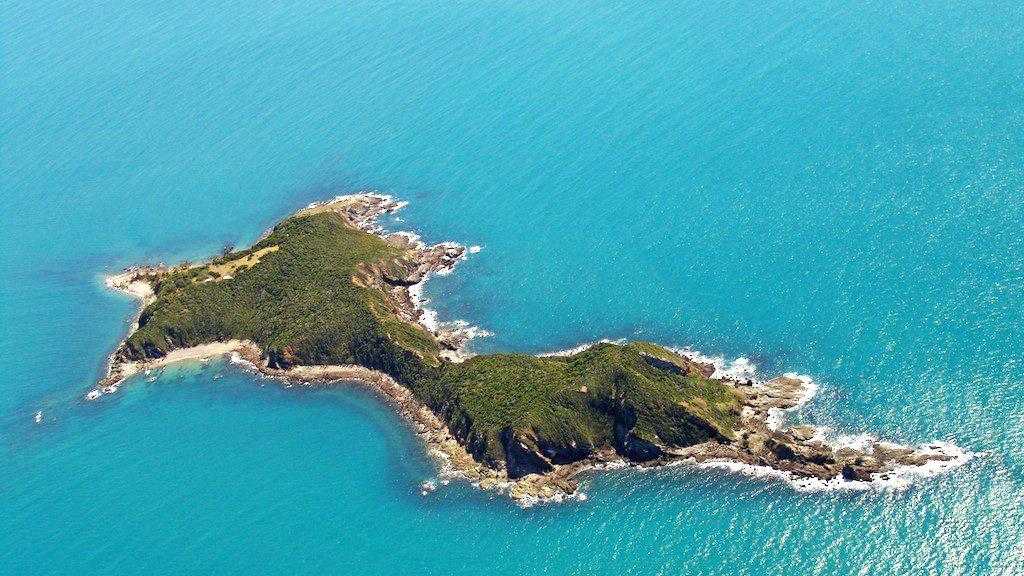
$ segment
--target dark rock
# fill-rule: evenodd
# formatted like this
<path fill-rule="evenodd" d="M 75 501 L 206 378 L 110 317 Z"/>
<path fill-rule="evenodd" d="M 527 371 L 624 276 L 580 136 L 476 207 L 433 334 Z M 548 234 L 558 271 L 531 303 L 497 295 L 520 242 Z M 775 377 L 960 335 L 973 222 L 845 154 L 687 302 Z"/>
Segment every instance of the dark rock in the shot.
<path fill-rule="evenodd" d="M 634 461 L 643 462 L 658 459 L 664 455 L 664 451 L 657 445 L 649 441 L 640 438 L 631 432 L 629 432 L 618 441 L 617 449 L 621 454 Z"/>
<path fill-rule="evenodd" d="M 683 365 L 667 360 L 644 354 L 644 360 L 649 364 L 662 370 L 677 374 L 684 374 L 693 377 L 699 377 L 708 378 L 713 374 L 715 369 L 713 365 L 701 364 L 681 357 Z"/>
<path fill-rule="evenodd" d="M 555 464 L 567 464 L 585 459 L 593 453 L 594 447 L 589 443 L 580 441 L 568 444 L 556 443 L 539 438 L 537 443 L 541 451 L 548 460 Z"/>
<path fill-rule="evenodd" d="M 870 481 L 872 480 L 870 471 L 869 470 L 851 463 L 847 463 L 842 467 L 841 474 L 843 478 L 847 480 Z"/>
<path fill-rule="evenodd" d="M 540 454 L 535 441 L 530 437 L 524 434 L 519 433 L 507 427 L 501 433 L 501 442 L 504 448 L 508 478 L 515 479 L 531 474 L 541 474 L 549 472 L 553 469 L 552 465 Z"/>
<path fill-rule="evenodd" d="M 291 363 L 282 349 L 270 348 L 267 352 L 268 361 L 267 366 L 274 369 L 281 369 L 281 370 L 290 368 L 292 364 Z"/>
<path fill-rule="evenodd" d="M 639 437 L 635 434 L 634 429 L 637 418 L 635 409 L 627 404 L 622 404 L 616 416 L 614 426 L 614 432 L 617 452 L 634 461 L 642 462 L 656 459 L 664 455 L 663 450 L 652 442 Z"/>
<path fill-rule="evenodd" d="M 777 458 L 787 460 L 797 460 L 797 454 L 791 446 L 783 443 L 776 443 L 772 450 Z"/>

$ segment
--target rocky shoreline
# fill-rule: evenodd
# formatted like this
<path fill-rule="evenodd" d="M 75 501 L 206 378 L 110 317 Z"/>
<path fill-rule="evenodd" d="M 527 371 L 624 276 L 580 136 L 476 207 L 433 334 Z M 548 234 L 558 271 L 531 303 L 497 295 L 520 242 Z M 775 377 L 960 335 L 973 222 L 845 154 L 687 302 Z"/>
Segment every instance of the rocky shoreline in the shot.
<path fill-rule="evenodd" d="M 597 450 L 581 461 L 550 466 L 550 471 L 511 479 L 505 470 L 488 467 L 474 459 L 439 416 L 413 396 L 412 392 L 384 373 L 354 365 L 296 365 L 283 369 L 271 367 L 264 352 L 251 342 L 234 340 L 174 350 L 162 358 L 143 362 L 132 361 L 117 350 L 109 358 L 107 375 L 86 396 L 90 401 L 115 392 L 127 377 L 174 362 L 229 354 L 261 373 L 272 378 L 314 386 L 358 381 L 378 393 L 396 408 L 440 464 L 439 479 L 463 478 L 483 489 L 504 492 L 523 505 L 585 497 L 579 487 L 579 476 L 586 471 L 625 466 L 654 467 L 683 463 L 782 478 L 798 489 L 861 488 L 872 486 L 905 486 L 910 476 L 931 475 L 961 464 L 972 455 L 950 444 L 934 443 L 914 448 L 868 439 L 853 447 L 826 441 L 822 430 L 808 426 L 784 424 L 784 413 L 804 405 L 817 389 L 810 379 L 791 374 L 763 381 L 724 372 L 707 358 L 682 351 L 671 363 L 654 357 L 651 362 L 667 362 L 665 368 L 719 381 L 732 388 L 742 406 L 738 426 L 729 441 L 711 441 L 686 447 L 652 446 L 653 457 L 640 462 L 627 460 L 613 449 Z M 377 222 L 382 215 L 394 213 L 405 204 L 380 194 L 359 194 L 308 206 L 296 215 L 329 211 L 341 214 L 352 226 L 379 236 L 407 256 L 372 265 L 361 265 L 352 279 L 354 284 L 379 288 L 390 295 L 394 314 L 403 320 L 423 326 L 440 342 L 444 359 L 458 363 L 470 356 L 465 344 L 479 331 L 461 322 L 440 323 L 423 305 L 420 290 L 432 273 L 447 273 L 468 254 L 464 246 L 448 242 L 427 246 L 414 233 L 385 233 Z M 131 268 L 106 280 L 106 285 L 141 300 L 129 337 L 136 328 L 142 309 L 155 299 L 154 284 L 173 268 L 161 266 Z"/>

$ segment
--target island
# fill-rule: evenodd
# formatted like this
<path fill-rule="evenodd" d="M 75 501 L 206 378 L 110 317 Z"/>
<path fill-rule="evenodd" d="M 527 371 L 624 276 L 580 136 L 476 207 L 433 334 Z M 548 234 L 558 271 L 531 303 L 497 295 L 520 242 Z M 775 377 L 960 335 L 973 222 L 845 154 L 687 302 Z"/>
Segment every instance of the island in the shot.
<path fill-rule="evenodd" d="M 421 306 L 420 288 L 432 274 L 449 272 L 469 251 L 454 242 L 426 246 L 415 234 L 384 232 L 378 220 L 404 206 L 389 196 L 366 192 L 311 205 L 282 220 L 247 250 L 227 250 L 205 263 L 132 267 L 107 279 L 108 285 L 141 299 L 142 305 L 126 338 L 110 356 L 107 374 L 86 396 L 92 400 L 117 391 L 127 377 L 178 361 L 229 354 L 270 377 L 316 385 L 363 383 L 378 392 L 398 409 L 439 462 L 443 477 L 463 477 L 481 488 L 502 491 L 525 505 L 578 495 L 581 472 L 625 465 L 648 467 L 679 463 L 771 473 L 800 488 L 897 482 L 957 466 L 971 455 L 944 441 L 913 447 L 871 439 L 854 446 L 827 441 L 816 427 L 786 424 L 783 412 L 802 405 L 814 390 L 809 379 L 790 374 L 764 381 L 727 375 L 699 355 L 649 342 L 599 342 L 562 353 L 537 356 L 519 353 L 472 354 L 466 347 L 474 329 L 464 323 L 440 323 Z"/>

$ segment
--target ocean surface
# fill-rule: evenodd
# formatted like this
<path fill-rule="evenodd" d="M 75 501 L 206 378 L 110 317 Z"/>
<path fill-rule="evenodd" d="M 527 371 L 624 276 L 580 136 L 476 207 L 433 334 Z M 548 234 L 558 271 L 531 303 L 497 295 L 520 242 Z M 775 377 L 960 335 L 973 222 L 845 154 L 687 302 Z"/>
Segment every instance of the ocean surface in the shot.
<path fill-rule="evenodd" d="M 1024 8 L 1017 2 L 532 2 L 186 2 L 13 0 L 0 10 L 0 574 L 134 575 L 455 574 L 1024 574 Z M 399 418 L 366 390 L 283 388 L 218 361 L 167 368 L 154 383 L 140 378 L 99 402 L 81 401 L 125 332 L 135 304 L 103 288 L 103 275 L 137 263 L 202 259 L 228 244 L 245 245 L 280 218 L 312 201 L 371 188 L 411 202 L 389 226 L 483 247 L 450 276 L 431 280 L 426 293 L 443 319 L 465 319 L 494 333 L 474 343 L 478 350 L 552 351 L 599 338 L 642 338 L 753 362 L 764 376 L 790 370 L 813 376 L 821 391 L 795 418 L 851 434 L 870 433 L 909 444 L 943 439 L 980 454 L 964 466 L 901 491 L 797 492 L 781 481 L 692 468 L 611 472 L 586 479 L 587 501 L 522 509 L 507 500 L 455 482 L 424 498 L 418 486 L 437 470 Z"/>

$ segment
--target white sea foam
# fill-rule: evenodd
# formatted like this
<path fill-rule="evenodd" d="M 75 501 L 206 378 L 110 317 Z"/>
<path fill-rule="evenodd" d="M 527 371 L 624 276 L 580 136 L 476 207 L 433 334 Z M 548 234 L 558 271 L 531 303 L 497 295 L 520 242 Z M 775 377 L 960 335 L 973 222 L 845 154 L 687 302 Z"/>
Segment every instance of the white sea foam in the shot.
<path fill-rule="evenodd" d="M 766 420 L 766 425 L 771 429 L 776 430 L 781 429 L 785 422 L 786 414 L 798 410 L 804 406 L 817 394 L 819 387 L 810 376 L 791 372 L 782 375 L 787 378 L 798 380 L 803 384 L 802 393 L 793 406 L 784 409 L 778 408 L 772 408 L 768 410 L 768 414 Z M 763 381 L 754 379 L 754 388 L 765 388 L 766 386 Z"/>
<path fill-rule="evenodd" d="M 851 435 L 844 435 L 830 436 L 829 430 L 822 430 L 821 435 L 822 441 L 837 450 L 843 448 L 848 448 L 864 452 L 870 452 L 873 446 L 878 443 L 877 437 L 867 433 L 863 433 Z"/>
<path fill-rule="evenodd" d="M 357 198 L 374 198 L 387 204 L 381 213 L 386 214 L 392 214 L 408 205 L 407 201 L 398 201 L 392 196 L 375 192 L 362 192 L 354 194 L 335 196 L 332 200 L 313 202 L 307 205 L 305 209 L 311 209 L 326 205 Z M 365 231 L 377 234 L 383 234 L 383 228 L 377 223 L 376 218 L 372 218 L 360 223 L 360 228 Z"/>
<path fill-rule="evenodd" d="M 482 247 L 478 245 L 473 245 L 468 248 L 468 253 L 473 254 L 479 253 L 482 249 Z"/>
<path fill-rule="evenodd" d="M 814 381 L 812 377 L 808 375 L 791 372 L 788 372 L 783 375 L 788 378 L 799 380 L 803 383 L 804 392 L 796 405 L 791 409 L 793 410 L 801 408 L 810 401 L 813 397 L 817 395 L 819 388 L 818 384 Z"/>
<path fill-rule="evenodd" d="M 437 490 L 438 484 L 433 480 L 427 480 L 420 484 L 421 496 L 425 496 Z"/>
<path fill-rule="evenodd" d="M 424 249 L 426 246 L 421 236 L 413 232 L 407 231 L 398 231 L 389 233 L 388 236 L 396 236 L 405 238 L 411 245 L 418 249 Z"/>
<path fill-rule="evenodd" d="M 765 389 L 767 381 L 760 376 L 757 365 L 744 356 L 738 357 L 732 360 L 727 360 L 723 355 L 709 356 L 688 347 L 668 349 L 695 362 L 712 366 L 714 370 L 710 378 L 746 383 L 760 389 Z M 769 428 L 777 430 L 782 427 L 785 421 L 785 414 L 802 408 L 817 394 L 819 387 L 812 377 L 794 372 L 787 372 L 782 375 L 787 378 L 798 380 L 803 384 L 803 392 L 794 406 L 784 409 L 773 408 L 769 410 L 766 422 Z"/>
<path fill-rule="evenodd" d="M 903 485 L 908 486 L 915 479 L 931 477 L 941 474 L 965 464 L 973 458 L 982 456 L 985 454 L 966 450 L 950 442 L 942 441 L 936 441 L 919 446 L 916 451 L 918 454 L 929 455 L 940 455 L 948 457 L 948 460 L 931 460 L 920 466 L 905 465 L 897 467 L 893 471 L 874 475 L 875 481 L 887 482 L 896 485 Z"/>
<path fill-rule="evenodd" d="M 408 293 L 414 304 L 419 304 L 426 303 L 428 300 L 423 296 L 423 292 L 426 279 L 416 284 L 414 284 L 408 287 Z"/>
<path fill-rule="evenodd" d="M 609 339 L 602 339 L 597 341 L 587 342 L 567 349 L 541 353 L 536 355 L 539 357 L 567 357 L 587 350 L 590 348 L 599 344 L 606 343 L 622 344 L 627 341 L 624 339 L 613 340 Z"/>
<path fill-rule="evenodd" d="M 629 467 L 630 463 L 623 459 L 618 459 L 610 461 L 596 464 L 593 467 L 594 470 L 612 470 L 623 469 Z"/>
<path fill-rule="evenodd" d="M 440 322 L 438 319 L 438 313 L 433 309 L 422 307 L 419 322 L 432 333 L 438 332 L 440 328 Z"/>
<path fill-rule="evenodd" d="M 380 200 L 385 201 L 393 205 L 387 212 L 394 212 L 408 205 L 407 201 L 396 201 L 393 196 L 373 191 L 363 192 L 353 194 L 341 195 L 336 196 L 332 199 L 323 201 L 316 201 L 307 205 L 306 209 L 314 208 L 325 205 L 356 198 L 363 198 L 367 197 L 376 198 Z"/>
<path fill-rule="evenodd" d="M 936 476 L 963 465 L 972 459 L 985 454 L 965 450 L 951 442 L 941 441 L 935 441 L 917 446 L 914 454 L 932 456 L 946 456 L 946 460 L 930 460 L 922 465 L 900 465 L 872 474 L 870 481 L 844 479 L 842 476 L 827 480 L 812 478 L 797 477 L 790 473 L 765 466 L 753 465 L 730 460 L 711 460 L 698 464 L 699 468 L 724 470 L 758 478 L 768 477 L 783 480 L 797 491 L 806 492 L 837 490 L 860 490 L 881 489 L 904 490 L 910 487 L 917 480 Z M 849 444 L 835 444 L 835 448 L 846 446 L 870 453 L 871 447 L 877 445 L 895 445 L 879 442 L 871 435 L 863 435 L 841 437 Z"/>
<path fill-rule="evenodd" d="M 514 500 L 521 508 L 530 508 L 537 505 L 548 504 L 558 504 L 573 500 L 582 502 L 587 500 L 587 494 L 580 490 L 576 490 L 573 494 L 567 494 L 564 492 L 558 491 L 550 496 L 544 497 L 532 495 L 518 497 Z"/>
<path fill-rule="evenodd" d="M 474 325 L 470 324 L 463 320 L 455 320 L 444 324 L 450 325 L 460 332 L 466 335 L 467 339 L 470 339 L 491 336 L 494 334 L 493 333 Z"/>
<path fill-rule="evenodd" d="M 715 369 L 710 378 L 715 379 L 725 379 L 743 382 L 756 382 L 758 369 L 756 365 L 746 357 L 740 356 L 728 362 L 724 355 L 710 356 L 706 355 L 689 347 L 675 348 L 669 348 L 669 350 L 700 364 L 710 365 Z"/>
<path fill-rule="evenodd" d="M 462 344 L 457 350 L 442 352 L 442 357 L 453 362 L 461 362 L 475 355 L 466 349 L 466 343 L 474 339 L 494 335 L 490 332 L 463 320 L 441 321 L 437 311 L 426 306 L 430 300 L 423 295 L 424 286 L 430 277 L 429 273 L 418 283 L 409 287 L 408 292 L 411 301 L 416 309 L 421 311 L 417 322 L 434 335 L 446 332 L 455 336 L 457 340 L 461 340 Z"/>
<path fill-rule="evenodd" d="M 707 469 L 718 469 L 741 474 L 757 478 L 773 478 L 788 481 L 792 479 L 792 475 L 790 473 L 765 466 L 760 466 L 747 464 L 733 460 L 718 459 L 703 462 L 696 465 L 698 468 Z"/>

